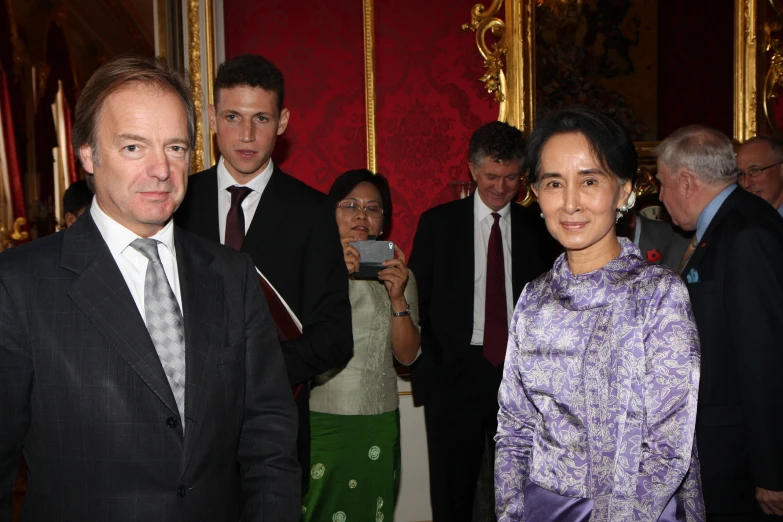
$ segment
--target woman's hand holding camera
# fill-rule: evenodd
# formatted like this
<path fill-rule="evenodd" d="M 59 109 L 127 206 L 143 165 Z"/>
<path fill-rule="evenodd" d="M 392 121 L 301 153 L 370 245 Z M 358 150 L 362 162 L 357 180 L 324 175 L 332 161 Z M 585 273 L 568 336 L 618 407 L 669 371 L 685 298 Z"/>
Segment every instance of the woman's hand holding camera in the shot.
<path fill-rule="evenodd" d="M 357 241 L 359 238 L 351 237 L 343 237 L 341 239 L 344 255 L 344 259 L 349 274 L 353 274 L 359 272 L 360 255 L 357 249 L 348 243 Z"/>
<path fill-rule="evenodd" d="M 407 306 L 404 295 L 404 291 L 407 283 L 409 273 L 406 264 L 406 258 L 404 253 L 396 244 L 394 248 L 398 258 L 386 260 L 382 264 L 387 267 L 379 272 L 379 278 L 385 285 L 391 301 L 392 309 L 396 312 L 401 312 L 405 310 Z"/>

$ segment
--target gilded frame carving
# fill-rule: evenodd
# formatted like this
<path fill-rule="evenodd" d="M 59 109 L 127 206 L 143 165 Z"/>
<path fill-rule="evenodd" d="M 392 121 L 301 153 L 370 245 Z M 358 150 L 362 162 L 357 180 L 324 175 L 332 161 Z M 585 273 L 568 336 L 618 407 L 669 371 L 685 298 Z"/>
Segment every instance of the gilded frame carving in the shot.
<path fill-rule="evenodd" d="M 486 82 L 485 77 L 502 78 L 504 70 L 496 71 L 498 57 L 505 57 L 505 82 L 501 82 L 500 91 L 508 107 L 499 111 L 499 120 L 507 122 L 528 133 L 535 123 L 535 3 L 542 0 L 505 0 L 505 21 L 497 17 L 504 0 L 493 0 L 489 7 L 477 3 L 471 11 L 471 23 L 463 25 L 463 29 L 475 31 L 479 49 L 485 60 L 486 75 L 479 80 Z M 757 93 L 757 64 L 758 58 L 756 27 L 758 0 L 734 0 L 735 17 L 734 44 L 735 65 L 734 78 L 734 140 L 743 141 L 756 135 L 758 106 Z M 778 85 L 783 86 L 783 44 L 780 44 L 780 57 L 781 66 L 778 70 Z M 500 39 L 491 45 L 486 42 L 487 28 L 491 28 L 494 36 Z M 649 152 L 651 142 L 639 142 L 640 153 Z M 769 0 L 777 10 L 777 0 Z M 488 82 L 488 91 L 495 93 Z"/>
<path fill-rule="evenodd" d="M 377 157 L 375 109 L 375 74 L 374 51 L 375 44 L 374 33 L 374 0 L 363 0 L 363 21 L 365 81 L 366 138 L 367 154 L 367 169 L 374 173 L 377 172 Z"/>
<path fill-rule="evenodd" d="M 498 119 L 515 126 L 528 134 L 535 124 L 535 6 L 543 0 L 492 0 L 488 8 L 478 3 L 471 9 L 471 22 L 463 25 L 463 30 L 475 32 L 478 47 L 487 73 L 478 80 L 485 83 L 488 90 L 500 104 Z M 757 117 L 760 104 L 757 95 L 758 78 L 757 17 L 759 0 L 734 0 L 735 23 L 734 30 L 734 109 L 733 140 L 743 142 L 758 133 Z M 771 99 L 779 95 L 783 87 L 783 42 L 772 38 L 769 23 L 765 27 L 765 50 L 775 52 L 764 87 L 764 110 L 772 126 L 768 105 Z M 652 151 L 658 142 L 637 142 L 640 178 L 636 191 L 640 195 L 658 193 L 658 187 L 655 177 L 655 163 Z M 769 0 L 778 15 L 776 30 L 783 30 L 783 3 L 779 0 Z M 528 186 L 522 205 L 529 205 L 535 199 Z M 486 40 L 488 31 L 498 40 L 489 45 Z M 498 16 L 505 1 L 505 21 Z"/>

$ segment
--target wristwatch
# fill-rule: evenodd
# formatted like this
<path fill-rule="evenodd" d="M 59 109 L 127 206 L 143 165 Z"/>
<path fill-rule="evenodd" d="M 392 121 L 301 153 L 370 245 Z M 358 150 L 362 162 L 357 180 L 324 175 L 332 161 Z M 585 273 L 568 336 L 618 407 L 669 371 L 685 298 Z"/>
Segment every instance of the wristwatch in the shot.
<path fill-rule="evenodd" d="M 391 315 L 395 317 L 400 317 L 409 316 L 411 312 L 410 304 L 406 304 L 406 308 L 404 311 L 400 312 L 395 312 L 392 308 Z"/>

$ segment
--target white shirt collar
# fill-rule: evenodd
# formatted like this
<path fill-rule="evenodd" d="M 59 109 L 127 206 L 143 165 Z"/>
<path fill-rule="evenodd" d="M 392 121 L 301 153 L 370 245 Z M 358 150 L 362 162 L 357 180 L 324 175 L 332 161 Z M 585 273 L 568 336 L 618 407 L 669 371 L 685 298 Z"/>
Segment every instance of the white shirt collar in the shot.
<path fill-rule="evenodd" d="M 479 223 L 496 211 L 494 211 L 487 206 L 480 197 L 478 193 L 474 192 L 474 214 Z M 510 212 L 511 201 L 501 209 L 496 212 L 505 220 Z"/>
<path fill-rule="evenodd" d="M 244 186 L 256 192 L 262 193 L 269 181 L 274 170 L 273 161 L 271 157 L 266 167 L 262 172 L 247 183 L 243 185 L 236 182 L 227 169 L 224 162 L 224 158 L 221 157 L 218 163 L 217 170 L 217 175 L 218 189 L 219 193 L 232 186 Z"/>
<path fill-rule="evenodd" d="M 125 227 L 105 213 L 98 203 L 97 196 L 93 200 L 90 208 L 90 212 L 93 219 L 109 249 L 113 257 L 117 257 L 135 240 L 141 237 Z M 173 255 L 175 254 L 174 239 L 173 219 L 170 219 L 166 225 L 156 234 L 150 238 L 154 239 L 165 245 Z"/>

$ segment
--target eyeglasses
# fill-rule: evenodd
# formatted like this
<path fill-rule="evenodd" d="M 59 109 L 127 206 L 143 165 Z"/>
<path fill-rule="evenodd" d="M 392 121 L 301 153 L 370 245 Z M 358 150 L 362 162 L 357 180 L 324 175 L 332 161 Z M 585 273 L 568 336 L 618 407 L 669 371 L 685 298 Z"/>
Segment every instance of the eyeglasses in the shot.
<path fill-rule="evenodd" d="M 747 173 L 741 170 L 739 171 L 738 175 L 738 179 L 742 181 L 746 175 L 751 178 L 759 176 L 762 172 L 773 167 L 783 164 L 783 161 L 780 161 L 773 164 L 763 167 L 752 167 L 748 169 Z"/>
<path fill-rule="evenodd" d="M 345 212 L 353 215 L 358 214 L 360 210 L 363 210 L 367 216 L 377 218 L 383 216 L 384 210 L 378 204 L 373 204 L 366 206 L 362 206 L 353 201 L 342 201 L 337 204 L 337 208 L 338 208 Z"/>

